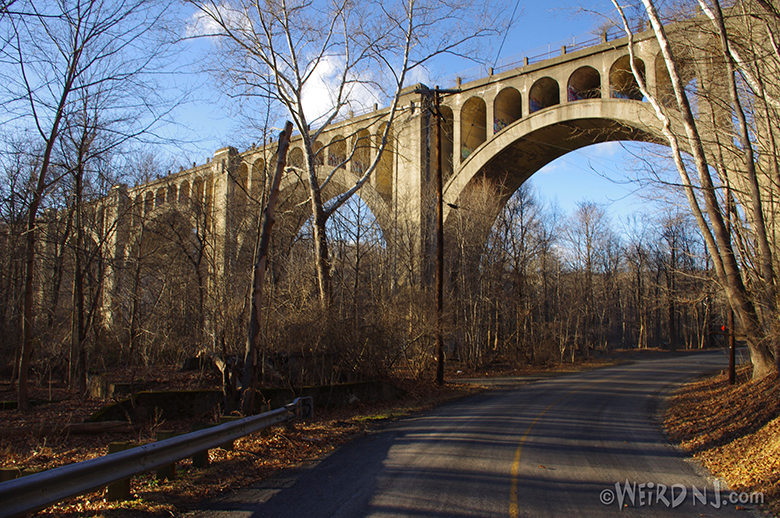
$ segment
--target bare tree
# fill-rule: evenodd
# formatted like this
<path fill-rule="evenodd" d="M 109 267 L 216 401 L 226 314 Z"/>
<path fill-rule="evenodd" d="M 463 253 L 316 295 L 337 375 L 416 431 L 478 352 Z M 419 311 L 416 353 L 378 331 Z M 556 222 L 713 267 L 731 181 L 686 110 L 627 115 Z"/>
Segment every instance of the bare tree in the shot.
<path fill-rule="evenodd" d="M 320 301 L 324 308 L 330 304 L 331 288 L 326 222 L 339 207 L 365 184 L 383 162 L 382 155 L 392 138 L 392 125 L 400 109 L 399 98 L 411 72 L 420 69 L 439 54 L 468 52 L 468 44 L 499 29 L 500 10 L 491 2 L 469 2 L 456 4 L 435 0 L 412 0 L 393 2 L 340 0 L 333 2 L 235 0 L 227 3 L 209 0 L 191 0 L 199 12 L 200 33 L 221 37 L 220 66 L 237 95 L 271 97 L 286 109 L 303 141 L 304 157 L 302 167 L 308 186 L 313 225 L 316 268 Z M 335 143 L 341 151 L 329 153 L 328 165 L 324 164 L 325 147 L 315 145 L 327 126 L 352 108 L 359 95 L 373 97 L 375 101 L 388 101 L 390 107 Z M 325 190 L 346 163 L 359 157 L 367 143 L 361 131 L 382 121 L 383 125 L 373 158 L 360 167 L 361 173 L 355 182 L 326 203 Z M 306 103 L 314 88 L 327 98 L 315 113 Z M 317 80 L 326 68 L 335 79 L 332 84 L 318 85 Z"/>
<path fill-rule="evenodd" d="M 155 93 L 155 89 L 143 91 L 140 77 L 158 63 L 155 58 L 162 56 L 162 43 L 155 30 L 164 18 L 165 8 L 140 0 L 129 2 L 61 0 L 43 4 L 27 1 L 15 3 L 15 11 L 4 10 L 0 28 L 0 35 L 3 39 L 0 58 L 6 65 L 2 79 L 6 89 L 4 107 L 6 114 L 17 126 L 34 130 L 42 150 L 39 163 L 32 176 L 32 189 L 27 212 L 24 297 L 23 310 L 23 344 L 19 372 L 19 407 L 22 411 L 28 407 L 27 372 L 34 344 L 35 322 L 33 294 L 34 287 L 38 213 L 48 189 L 62 176 L 63 171 L 53 171 L 53 155 L 64 124 L 78 108 L 77 94 L 90 91 L 114 89 L 127 99 Z M 152 120 L 157 120 L 161 114 L 147 111 L 155 105 L 148 97 L 142 102 L 132 104 L 134 119 L 136 133 Z"/>
<path fill-rule="evenodd" d="M 593 202 L 585 201 L 578 204 L 572 218 L 571 225 L 566 233 L 567 239 L 570 246 L 570 263 L 573 270 L 581 279 L 579 286 L 584 324 L 583 341 L 581 349 L 583 357 L 587 359 L 590 355 L 589 351 L 593 344 L 593 334 L 598 312 L 596 306 L 596 275 L 603 272 L 603 263 L 598 257 L 603 255 L 612 238 L 611 229 L 606 211 Z"/>
<path fill-rule="evenodd" d="M 735 63 L 740 63 L 733 53 L 720 5 L 717 0 L 710 5 L 702 0 L 697 3 L 711 20 L 715 44 L 707 47 L 710 62 L 720 67 L 718 73 L 701 73 L 698 77 L 700 95 L 693 100 L 695 93 L 686 88 L 682 67 L 684 59 L 677 57 L 691 51 L 685 45 L 675 44 L 666 27 L 653 0 L 641 0 L 658 41 L 673 100 L 660 99 L 649 90 L 638 70 L 633 72 L 644 97 L 648 99 L 661 123 L 664 136 L 671 150 L 689 206 L 706 243 L 717 277 L 738 317 L 750 349 L 755 379 L 777 372 L 777 338 L 774 329 L 774 288 L 775 276 L 772 250 L 763 215 L 772 211 L 762 196 L 755 169 L 757 163 L 749 136 L 744 98 L 740 98 Z M 722 185 L 730 180 L 741 182 L 744 214 L 749 218 L 752 239 L 759 245 L 756 254 L 757 273 L 765 289 L 752 293 L 745 282 L 730 233 L 727 227 L 723 201 L 718 195 Z M 620 3 L 612 0 L 623 20 L 624 28 L 629 35 L 629 51 L 632 55 L 632 69 L 634 48 L 633 34 Z M 749 99 L 755 100 L 764 97 L 761 91 L 751 92 Z M 692 166 L 687 163 L 683 154 L 686 150 L 692 156 Z M 700 102 L 698 117 L 692 106 Z M 762 319 L 762 313 L 773 316 Z M 713 179 L 713 171 L 721 176 Z M 703 135 L 715 135 L 706 140 Z M 686 43 L 696 39 L 689 36 Z M 712 116 L 709 121 L 704 111 Z M 693 167 L 695 178 L 689 171 Z"/>

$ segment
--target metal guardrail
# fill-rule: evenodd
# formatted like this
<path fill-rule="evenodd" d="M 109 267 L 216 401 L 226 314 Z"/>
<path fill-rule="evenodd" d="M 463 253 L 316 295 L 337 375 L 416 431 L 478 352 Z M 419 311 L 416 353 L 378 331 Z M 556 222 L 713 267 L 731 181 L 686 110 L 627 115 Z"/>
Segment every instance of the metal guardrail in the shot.
<path fill-rule="evenodd" d="M 300 418 L 310 418 L 313 412 L 313 402 L 311 397 L 296 398 L 291 404 L 279 409 L 164 440 L 139 446 L 128 450 L 60 467 L 6 482 L 0 483 L 0 518 L 16 517 L 45 508 L 62 500 L 99 489 L 120 480 L 165 466 L 198 453 L 242 437 L 270 426 Z"/>

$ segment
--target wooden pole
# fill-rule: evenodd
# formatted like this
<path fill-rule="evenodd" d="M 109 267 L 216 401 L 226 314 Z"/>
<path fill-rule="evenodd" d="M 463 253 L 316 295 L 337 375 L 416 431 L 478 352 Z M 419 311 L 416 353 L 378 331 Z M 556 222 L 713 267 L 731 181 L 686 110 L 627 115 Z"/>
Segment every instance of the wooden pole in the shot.
<path fill-rule="evenodd" d="M 436 85 L 434 96 L 437 137 L 437 264 L 436 285 L 437 307 L 436 337 L 437 359 L 437 384 L 444 385 L 444 357 L 443 334 L 443 251 L 444 246 L 443 229 L 443 189 L 442 166 L 441 120 L 439 87 Z"/>
<path fill-rule="evenodd" d="M 729 300 L 728 317 L 729 356 L 729 384 L 733 386 L 736 382 L 735 347 L 734 318 L 734 311 Z M 731 217 L 732 201 L 731 197 L 730 184 L 727 178 L 726 193 L 726 200 L 727 216 L 726 221 L 728 237 L 732 240 L 731 231 Z"/>

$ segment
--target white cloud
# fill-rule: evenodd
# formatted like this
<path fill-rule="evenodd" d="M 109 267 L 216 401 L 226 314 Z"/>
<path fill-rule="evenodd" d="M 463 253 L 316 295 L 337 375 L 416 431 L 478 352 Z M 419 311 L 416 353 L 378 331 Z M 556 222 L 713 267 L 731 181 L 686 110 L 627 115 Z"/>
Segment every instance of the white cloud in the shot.
<path fill-rule="evenodd" d="M 616 141 L 606 142 L 587 147 L 584 154 L 603 157 L 611 157 L 621 153 L 623 148 L 621 143 Z"/>
<path fill-rule="evenodd" d="M 434 86 L 432 77 L 429 70 L 423 66 L 418 66 L 408 71 L 404 85 L 404 87 L 422 83 L 430 87 Z"/>
<path fill-rule="evenodd" d="M 204 6 L 205 11 L 199 9 L 194 12 L 185 27 L 185 33 L 187 37 L 210 36 L 223 34 L 224 30 L 215 19 L 222 19 L 229 28 L 246 27 L 248 23 L 246 16 L 242 11 L 233 8 L 224 2 L 221 2 L 215 5 Z"/>
<path fill-rule="evenodd" d="M 567 169 L 567 165 L 564 161 L 559 158 L 547 164 L 538 170 L 536 174 L 540 174 L 545 175 L 554 173 L 554 172 Z"/>
<path fill-rule="evenodd" d="M 334 108 L 342 79 L 344 66 L 344 57 L 339 55 L 332 55 L 321 58 L 316 67 L 304 86 L 302 93 L 303 108 L 308 120 L 316 123 Z M 199 10 L 193 13 L 185 27 L 187 37 L 210 36 L 224 34 L 224 29 L 214 19 L 222 19 L 229 28 L 241 28 L 251 33 L 251 21 L 245 13 L 232 7 L 223 1 L 208 8 L 206 12 Z M 350 109 L 356 112 L 372 108 L 375 103 L 382 104 L 382 92 L 378 89 L 369 72 L 364 76 L 348 75 L 343 96 L 347 105 L 343 110 L 342 116 Z M 219 44 L 213 37 L 212 43 Z"/>
<path fill-rule="evenodd" d="M 343 74 L 344 60 L 343 56 L 325 56 L 317 65 L 313 73 L 304 86 L 302 93 L 303 110 L 308 120 L 315 121 L 329 113 L 335 106 Z M 380 96 L 373 83 L 359 81 L 356 76 L 348 77 L 344 96 L 350 109 L 354 111 L 371 108 L 374 103 L 380 102 Z"/>

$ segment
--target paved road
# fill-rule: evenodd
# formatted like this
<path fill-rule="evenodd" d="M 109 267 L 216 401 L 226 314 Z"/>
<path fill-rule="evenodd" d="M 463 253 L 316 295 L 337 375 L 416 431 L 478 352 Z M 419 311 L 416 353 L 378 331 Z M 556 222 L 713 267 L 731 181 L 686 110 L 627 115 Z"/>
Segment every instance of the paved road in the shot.
<path fill-rule="evenodd" d="M 209 504 L 208 508 L 191 515 L 200 518 L 300 517 L 509 517 L 692 516 L 749 516 L 754 515 L 722 500 L 732 495 L 725 490 L 717 497 L 712 481 L 701 475 L 697 467 L 666 442 L 655 419 L 658 402 L 674 384 L 695 374 L 726 366 L 727 358 L 720 352 L 641 361 L 626 365 L 535 382 L 511 389 L 493 391 L 439 408 L 434 411 L 397 422 L 342 447 L 319 464 L 233 494 Z"/>

